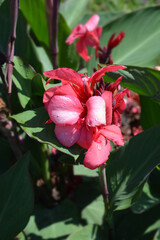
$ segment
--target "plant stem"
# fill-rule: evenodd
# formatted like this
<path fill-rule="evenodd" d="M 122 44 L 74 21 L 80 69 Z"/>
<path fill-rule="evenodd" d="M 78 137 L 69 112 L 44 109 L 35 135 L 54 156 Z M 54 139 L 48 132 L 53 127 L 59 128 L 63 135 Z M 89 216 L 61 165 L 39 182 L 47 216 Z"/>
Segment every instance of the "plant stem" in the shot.
<path fill-rule="evenodd" d="M 16 35 L 16 28 L 17 24 L 18 16 L 19 0 L 11 0 L 11 6 L 10 10 L 11 14 L 11 28 L 9 40 L 8 45 L 7 53 L 7 57 L 8 61 L 6 69 L 6 74 L 8 85 L 8 91 L 9 97 L 10 97 L 12 90 L 12 80 L 13 64 L 14 50 Z"/>
<path fill-rule="evenodd" d="M 52 64 L 54 69 L 56 69 L 58 66 L 58 12 L 59 8 L 60 0 L 46 0 L 47 12 L 47 18 L 49 29 L 49 33 L 50 49 L 52 57 Z"/>
<path fill-rule="evenodd" d="M 106 164 L 103 164 L 103 165 L 99 167 L 99 175 L 101 188 L 101 192 L 103 197 L 105 208 L 105 218 L 108 224 L 111 231 L 111 236 L 113 240 L 114 238 L 114 230 L 113 217 L 110 211 L 108 210 L 110 209 L 109 202 L 109 197 L 108 197 L 109 195 L 107 183 L 106 172 Z"/>

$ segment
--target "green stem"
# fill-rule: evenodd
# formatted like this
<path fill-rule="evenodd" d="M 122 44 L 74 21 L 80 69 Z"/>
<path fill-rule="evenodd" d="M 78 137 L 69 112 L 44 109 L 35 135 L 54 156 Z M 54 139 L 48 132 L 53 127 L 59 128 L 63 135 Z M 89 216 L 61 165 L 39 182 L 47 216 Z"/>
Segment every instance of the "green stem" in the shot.
<path fill-rule="evenodd" d="M 111 233 L 112 239 L 114 239 L 114 231 L 113 216 L 110 210 L 109 197 L 108 197 L 109 195 L 107 183 L 106 172 L 106 164 L 103 164 L 103 165 L 99 167 L 99 176 L 101 188 L 101 192 L 103 197 L 105 208 L 105 219 L 107 222 L 109 226 Z"/>

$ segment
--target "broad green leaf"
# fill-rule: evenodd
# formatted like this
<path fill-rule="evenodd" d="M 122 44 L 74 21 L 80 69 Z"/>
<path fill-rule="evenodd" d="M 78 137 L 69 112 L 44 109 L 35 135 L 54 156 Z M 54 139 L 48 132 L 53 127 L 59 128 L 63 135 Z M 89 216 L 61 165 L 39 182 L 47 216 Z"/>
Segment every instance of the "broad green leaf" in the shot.
<path fill-rule="evenodd" d="M 28 167 L 30 156 L 28 153 L 23 158 L 10 168 L 5 174 L 0 177 L 0 187 L 1 191 L 0 206 L 0 227 L 1 239 L 7 240 L 11 239 L 17 235 L 26 225 L 28 221 L 33 208 L 33 203 L 34 201 L 32 187 L 30 177 L 28 171 Z"/>
<path fill-rule="evenodd" d="M 141 95 L 145 96 L 150 97 L 154 100 L 159 102 L 160 100 L 160 72 L 149 68 L 136 67 L 132 66 L 126 66 L 128 67 L 124 70 L 114 72 L 110 72 L 108 73 L 104 76 L 104 80 L 107 82 L 111 82 L 115 81 L 118 77 L 123 76 L 123 78 L 121 84 L 124 87 L 126 87 L 135 92 L 136 92 Z M 99 65 L 100 67 L 105 66 L 103 65 Z"/>
<path fill-rule="evenodd" d="M 99 176 L 98 172 L 98 169 L 92 170 L 91 170 L 87 168 L 83 166 L 85 165 L 75 165 L 74 168 L 74 173 L 75 175 L 79 175 L 89 177 L 98 177 Z"/>
<path fill-rule="evenodd" d="M 83 208 L 82 212 L 81 213 L 82 218 L 86 220 L 88 224 L 93 224 L 102 225 L 105 212 L 105 208 L 103 198 L 100 194 L 100 196 L 98 198 L 94 199 L 94 201 L 90 203 L 90 204 Z"/>
<path fill-rule="evenodd" d="M 16 120 L 21 126 L 26 133 L 31 137 L 39 141 L 39 142 L 48 144 L 54 147 L 60 151 L 72 156 L 75 159 L 77 159 L 80 153 L 81 149 L 78 145 L 74 145 L 73 147 L 67 148 L 60 144 L 56 137 L 54 133 L 54 125 L 53 123 L 49 124 L 45 124 L 45 123 L 49 118 L 48 114 L 44 107 L 43 107 L 33 110 L 29 110 L 16 115 L 13 115 L 12 118 Z"/>
<path fill-rule="evenodd" d="M 15 55 L 20 57 L 25 61 L 32 65 L 36 70 L 36 71 L 41 72 L 41 64 L 35 53 L 35 51 L 31 43 L 31 40 L 28 35 L 27 23 L 21 11 L 19 11 L 18 15 L 18 19 L 16 31 L 15 50 Z M 10 31 L 11 26 L 10 17 L 10 5 L 11 1 L 9 0 L 5 0 L 1 6 L 0 7 L 0 32 L 1 36 L 0 47 L 0 51 L 2 51 L 6 56 L 8 42 Z"/>
<path fill-rule="evenodd" d="M 125 36 L 121 43 L 112 51 L 112 55 L 114 64 L 133 65 L 138 66 L 153 67 L 159 64 L 160 58 L 160 46 L 159 42 L 160 36 L 160 30 L 159 26 L 160 20 L 160 6 L 158 5 L 153 7 L 143 8 L 138 10 L 124 15 L 107 24 L 103 29 L 100 45 L 103 47 L 107 44 L 109 39 L 113 33 L 117 34 L 124 30 Z M 95 67 L 97 62 L 94 57 L 89 61 L 88 69 L 90 75 L 93 71 L 93 67 Z M 93 48 L 90 54 L 94 56 L 95 55 Z"/>
<path fill-rule="evenodd" d="M 13 80 L 16 86 L 17 87 L 19 100 L 23 108 L 25 108 L 29 102 L 31 98 L 32 94 L 31 87 L 31 81 L 33 77 L 36 73 L 32 68 L 23 62 L 20 58 L 14 57 L 14 65 L 13 76 Z"/>
<path fill-rule="evenodd" d="M 78 212 L 76 207 L 74 203 L 70 200 L 64 200 L 57 206 L 52 209 L 49 209 L 40 207 L 36 207 L 32 215 L 28 224 L 24 230 L 25 233 L 30 240 L 33 240 L 37 238 L 37 239 L 41 237 L 45 240 L 52 239 L 57 239 L 61 237 L 65 236 L 71 233 L 76 230 L 79 226 L 78 217 Z"/>
<path fill-rule="evenodd" d="M 34 1 L 30 0 L 21 0 L 20 3 L 20 8 L 22 11 L 27 21 L 30 25 L 34 33 L 39 41 L 43 43 L 47 46 L 49 46 L 49 42 L 48 31 L 47 21 L 45 5 L 45 1 L 43 0 Z"/>
<path fill-rule="evenodd" d="M 152 99 L 145 97 L 140 96 L 141 108 L 141 124 L 144 130 L 157 125 L 160 124 L 160 107 L 159 103 L 153 102 Z"/>
<path fill-rule="evenodd" d="M 76 50 L 75 45 L 76 44 L 67 45 L 65 42 L 70 33 L 70 30 L 65 20 L 61 14 L 59 16 L 59 24 L 58 43 L 59 47 L 58 60 L 58 66 L 61 67 L 66 67 L 71 68 L 77 70 L 79 57 Z"/>
<path fill-rule="evenodd" d="M 160 197 L 154 196 L 151 191 L 150 188 L 149 184 L 147 183 L 146 183 L 143 189 L 142 195 L 141 196 L 139 200 L 132 206 L 132 210 L 136 213 L 141 213 L 159 204 L 160 202 Z"/>
<path fill-rule="evenodd" d="M 66 1 L 60 5 L 60 12 L 63 16 L 67 22 L 67 23 L 71 29 L 77 25 L 82 17 L 83 17 L 86 12 L 88 1 L 89 0 L 82 0 L 78 2 L 76 1 L 78 0 L 70 0 Z"/>
<path fill-rule="evenodd" d="M 157 231 L 153 239 L 154 240 L 160 240 L 160 229 L 158 230 Z"/>
<path fill-rule="evenodd" d="M 135 202 L 139 195 L 145 182 L 147 177 L 150 173 L 160 162 L 160 125 L 151 129 L 145 131 L 137 135 L 130 140 L 125 146 L 120 148 L 110 156 L 108 163 L 107 174 L 107 179 L 109 187 L 109 196 L 111 209 L 119 210 L 127 208 L 131 206 Z"/>
<path fill-rule="evenodd" d="M 9 169 L 12 155 L 12 152 L 9 144 L 8 143 L 7 139 L 6 139 L 2 137 L 0 137 L 0 157 L 1 155 L 0 162 L 0 175 L 2 174 Z"/>
<path fill-rule="evenodd" d="M 71 234 L 66 240 L 83 240 L 81 239 L 86 240 L 107 240 L 109 239 L 108 232 L 106 228 L 104 229 L 103 229 L 96 225 L 89 225 L 85 226 L 81 228 L 80 228 Z"/>
<path fill-rule="evenodd" d="M 159 217 L 160 205 L 157 206 L 141 214 L 134 214 L 130 212 L 130 213 L 124 215 L 124 217 L 120 219 L 116 226 L 116 239 L 120 239 L 129 240 L 127 239 L 134 240 L 152 240 L 156 230 L 160 228 L 160 222 Z"/>

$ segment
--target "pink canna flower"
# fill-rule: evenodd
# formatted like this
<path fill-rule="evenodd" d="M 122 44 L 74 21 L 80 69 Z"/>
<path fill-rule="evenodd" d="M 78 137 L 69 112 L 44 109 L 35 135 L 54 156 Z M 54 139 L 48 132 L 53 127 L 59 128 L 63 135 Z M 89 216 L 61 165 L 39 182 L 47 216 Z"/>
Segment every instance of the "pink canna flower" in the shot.
<path fill-rule="evenodd" d="M 93 56 L 88 56 L 88 54 L 87 45 L 96 49 L 96 56 L 98 50 L 100 37 L 101 37 L 102 28 L 97 26 L 100 18 L 99 17 L 97 14 L 94 14 L 84 25 L 80 24 L 75 27 L 72 31 L 72 32 L 69 36 L 66 41 L 67 44 L 71 44 L 73 43 L 75 39 L 79 38 L 79 39 L 76 44 L 76 47 L 77 51 L 82 58 L 87 62 L 89 61 L 89 59 Z"/>
<path fill-rule="evenodd" d="M 118 65 L 116 66 L 113 65 L 104 67 L 97 71 L 90 77 L 78 73 L 71 69 L 65 68 L 61 68 L 50 71 L 44 72 L 45 76 L 49 77 L 48 84 L 51 79 L 58 79 L 62 81 L 62 86 L 54 87 L 47 90 L 44 94 L 43 101 L 50 118 L 49 122 L 55 122 L 55 134 L 60 143 L 66 147 L 70 147 L 76 143 L 87 150 L 83 163 L 87 168 L 94 169 L 106 162 L 111 150 L 110 140 L 119 145 L 124 145 L 123 138 L 119 127 L 121 122 L 120 115 L 124 109 L 123 97 L 128 91 L 127 89 L 116 95 L 118 85 L 123 78 L 118 78 L 116 82 L 111 84 L 106 88 L 102 78 L 106 72 L 115 71 L 127 68 L 124 66 Z"/>

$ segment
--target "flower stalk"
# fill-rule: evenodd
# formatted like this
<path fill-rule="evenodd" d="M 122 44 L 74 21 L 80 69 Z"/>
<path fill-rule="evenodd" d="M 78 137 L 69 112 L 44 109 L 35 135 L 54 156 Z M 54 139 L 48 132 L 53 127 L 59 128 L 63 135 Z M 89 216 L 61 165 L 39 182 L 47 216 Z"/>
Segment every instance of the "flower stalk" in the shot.
<path fill-rule="evenodd" d="M 105 207 L 105 214 L 104 218 L 107 222 L 109 226 L 110 231 L 111 239 L 114 239 L 114 229 L 113 218 L 112 213 L 108 210 L 110 210 L 109 199 L 109 195 L 107 183 L 106 172 L 106 163 L 103 164 L 103 165 L 99 167 L 99 177 L 100 181 L 101 191 L 102 194 Z"/>
<path fill-rule="evenodd" d="M 58 66 L 58 12 L 59 8 L 60 0 L 46 0 L 46 7 L 47 17 L 49 32 L 49 37 L 50 47 L 52 58 L 52 64 L 54 69 L 56 69 Z"/>

